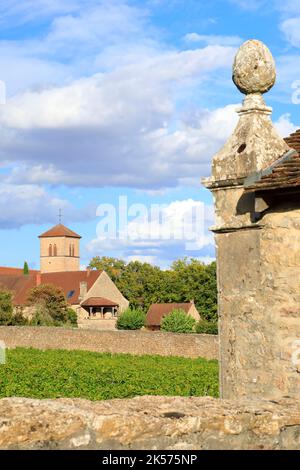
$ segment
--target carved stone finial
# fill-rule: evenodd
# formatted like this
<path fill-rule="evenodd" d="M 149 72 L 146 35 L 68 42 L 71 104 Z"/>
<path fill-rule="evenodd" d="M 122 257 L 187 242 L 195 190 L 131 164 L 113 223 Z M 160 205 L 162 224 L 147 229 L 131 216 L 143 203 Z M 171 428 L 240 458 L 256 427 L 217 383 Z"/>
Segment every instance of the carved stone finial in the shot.
<path fill-rule="evenodd" d="M 248 40 L 240 47 L 235 57 L 233 68 L 233 80 L 238 89 L 243 93 L 246 94 L 264 93 L 271 89 L 276 80 L 276 71 L 275 62 L 271 53 L 267 46 L 260 41 L 256 40 Z"/>

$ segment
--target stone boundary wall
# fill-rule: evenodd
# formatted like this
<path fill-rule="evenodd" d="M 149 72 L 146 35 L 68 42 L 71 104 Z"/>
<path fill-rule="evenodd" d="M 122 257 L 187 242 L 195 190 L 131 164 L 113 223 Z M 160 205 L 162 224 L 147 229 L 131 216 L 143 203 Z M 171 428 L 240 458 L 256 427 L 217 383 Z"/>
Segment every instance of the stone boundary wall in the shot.
<path fill-rule="evenodd" d="M 145 355 L 178 356 L 193 358 L 201 357 L 209 359 L 218 359 L 218 336 L 213 335 L 187 334 L 178 334 L 159 332 L 135 331 L 107 331 L 80 329 L 44 327 L 28 327 L 0 326 L 0 341 L 4 341 L 7 348 L 24 347 L 30 347 L 40 349 L 54 349 L 85 350 L 97 352 L 122 353 L 137 355 Z"/>
<path fill-rule="evenodd" d="M 0 449 L 94 449 L 115 450 L 131 449 L 200 450 L 231 449 L 289 449 L 298 450 L 300 446 L 300 406 L 296 400 L 269 401 L 265 400 L 242 400 L 230 401 L 204 397 L 171 397 L 145 396 L 131 399 L 122 399 L 94 402 L 78 399 L 38 400 L 19 398 L 5 398 L 0 401 Z"/>

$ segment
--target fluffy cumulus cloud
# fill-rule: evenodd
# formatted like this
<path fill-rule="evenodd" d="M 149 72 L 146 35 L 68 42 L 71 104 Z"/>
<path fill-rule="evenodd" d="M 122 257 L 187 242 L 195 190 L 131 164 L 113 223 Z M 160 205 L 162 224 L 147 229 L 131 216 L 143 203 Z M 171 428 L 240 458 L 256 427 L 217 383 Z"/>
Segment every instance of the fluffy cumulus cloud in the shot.
<path fill-rule="evenodd" d="M 77 209 L 67 200 L 54 196 L 41 186 L 35 185 L 20 185 L 0 184 L 0 204 L 1 208 L 0 215 L 0 229 L 7 228 L 18 228 L 23 225 L 32 224 L 41 224 L 41 221 L 48 223 L 53 223 L 57 221 L 57 217 L 60 209 L 67 213 L 69 217 L 74 221 L 78 221 L 93 217 L 95 213 L 95 207 L 89 206 L 82 209 Z"/>
<path fill-rule="evenodd" d="M 98 186 L 108 185 L 152 189 L 174 186 L 200 177 L 207 173 L 210 156 L 229 134 L 235 120 L 232 107 L 214 111 L 198 108 L 191 110 L 182 104 L 215 72 L 224 70 L 232 60 L 235 50 L 232 46 L 212 45 L 193 50 L 174 50 L 158 43 L 154 33 L 149 34 L 143 30 L 146 13 L 121 2 L 117 10 L 115 2 L 103 13 L 103 2 L 100 1 L 105 25 L 97 28 L 101 21 L 93 9 L 94 15 L 89 11 L 76 16 L 62 16 L 53 22 L 43 45 L 34 44 L 33 48 L 48 49 L 50 43 L 56 50 L 62 41 L 66 50 L 76 43 L 74 34 L 80 44 L 88 44 L 92 52 L 95 44 L 105 37 L 106 42 L 94 57 L 101 71 L 84 78 L 74 79 L 67 84 L 23 91 L 9 98 L 0 111 L 0 124 L 5 137 L 0 148 L 0 156 L 14 167 L 6 179 L 10 184 L 17 183 L 39 184 L 52 183 L 79 186 Z M 142 37 L 138 47 L 130 41 L 131 34 Z M 124 36 L 122 46 L 117 42 Z M 125 42 L 125 32 L 129 37 Z"/>
<path fill-rule="evenodd" d="M 213 207 L 192 199 L 177 200 L 165 205 L 148 207 L 137 203 L 127 208 L 126 214 L 121 215 L 116 213 L 115 209 L 104 206 L 98 208 L 98 214 L 100 218 L 97 230 L 97 237 L 90 242 L 86 248 L 89 254 L 101 256 L 108 252 L 113 253 L 117 256 L 124 258 L 128 261 L 133 260 L 147 261 L 164 266 L 168 265 L 183 253 L 194 258 L 210 260 L 214 258 L 214 246 L 213 237 L 208 228 L 214 223 Z"/>

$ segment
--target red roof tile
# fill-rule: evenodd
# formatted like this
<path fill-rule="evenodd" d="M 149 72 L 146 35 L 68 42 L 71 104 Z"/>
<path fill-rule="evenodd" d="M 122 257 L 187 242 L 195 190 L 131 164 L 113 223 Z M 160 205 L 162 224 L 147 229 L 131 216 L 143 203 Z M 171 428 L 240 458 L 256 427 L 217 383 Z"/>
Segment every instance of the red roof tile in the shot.
<path fill-rule="evenodd" d="M 293 150 L 291 150 L 279 159 L 272 165 L 264 170 L 258 172 L 251 175 L 245 180 L 244 185 L 246 192 L 265 191 L 275 190 L 276 189 L 283 190 L 296 188 L 300 188 L 300 154 Z"/>
<path fill-rule="evenodd" d="M 291 150 L 287 152 L 280 158 L 267 168 L 251 175 L 245 180 L 244 185 L 246 192 L 278 190 L 296 190 L 298 193 L 298 187 L 300 190 L 300 129 L 283 140 L 291 147 Z"/>
<path fill-rule="evenodd" d="M 39 238 L 54 237 L 66 237 L 77 238 L 81 238 L 81 236 L 76 233 L 68 228 L 62 224 L 58 224 L 50 229 L 39 236 Z"/>
<path fill-rule="evenodd" d="M 79 304 L 80 288 L 80 282 L 87 282 L 87 291 L 91 288 L 103 271 L 91 270 L 86 271 L 82 271 L 50 273 L 45 273 L 41 275 L 41 280 L 42 284 L 53 284 L 57 286 L 62 288 L 69 304 Z M 72 295 L 71 294 L 72 290 L 73 291 Z"/>
<path fill-rule="evenodd" d="M 117 303 L 105 298 L 101 297 L 90 297 L 83 302 L 82 301 L 81 306 L 88 307 L 99 307 L 114 306 L 118 306 L 118 304 Z"/>
<path fill-rule="evenodd" d="M 300 129 L 297 130 L 297 131 L 293 133 L 289 136 L 284 139 L 287 144 L 292 148 L 300 152 Z"/>
<path fill-rule="evenodd" d="M 36 286 L 36 275 L 15 275 L 9 274 L 11 275 L 0 274 L 0 289 L 6 289 L 13 293 L 13 301 L 14 305 L 25 305 L 27 298 L 27 294 L 29 290 Z"/>
<path fill-rule="evenodd" d="M 173 311 L 174 309 L 178 309 L 183 310 L 188 313 L 190 309 L 194 304 L 191 302 L 186 303 L 160 303 L 152 304 L 149 309 L 146 317 L 145 326 L 160 326 L 162 318 Z"/>
<path fill-rule="evenodd" d="M 40 274 L 39 272 L 27 275 L 13 274 L 0 274 L 0 289 L 7 289 L 14 293 L 14 305 L 25 305 L 27 299 L 28 291 L 40 283 L 45 284 L 52 284 L 58 287 L 62 288 L 69 304 L 75 305 L 80 303 L 79 299 L 80 293 L 80 282 L 87 282 L 87 291 L 91 288 L 103 271 L 95 271 L 91 270 L 89 271 L 59 272 L 60 273 L 48 273 Z"/>
<path fill-rule="evenodd" d="M 1 274 L 6 275 L 22 275 L 23 273 L 23 268 L 2 267 L 0 265 L 0 276 Z M 39 271 L 30 269 L 29 272 L 30 274 L 39 273 L 37 272 Z"/>

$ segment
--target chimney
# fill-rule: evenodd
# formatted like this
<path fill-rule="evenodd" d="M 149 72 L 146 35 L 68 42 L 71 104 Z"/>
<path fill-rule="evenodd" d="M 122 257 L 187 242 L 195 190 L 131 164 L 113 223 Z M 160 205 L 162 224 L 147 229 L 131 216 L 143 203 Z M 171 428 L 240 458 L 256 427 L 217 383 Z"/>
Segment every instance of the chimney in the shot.
<path fill-rule="evenodd" d="M 41 284 L 41 274 L 39 271 L 36 275 L 36 287 L 40 286 Z"/>
<path fill-rule="evenodd" d="M 81 300 L 82 301 L 86 295 L 87 293 L 87 282 L 85 281 L 81 281 L 80 284 L 80 296 L 79 296 Z"/>

